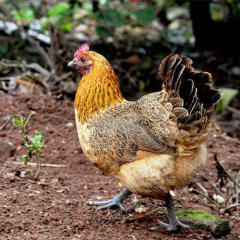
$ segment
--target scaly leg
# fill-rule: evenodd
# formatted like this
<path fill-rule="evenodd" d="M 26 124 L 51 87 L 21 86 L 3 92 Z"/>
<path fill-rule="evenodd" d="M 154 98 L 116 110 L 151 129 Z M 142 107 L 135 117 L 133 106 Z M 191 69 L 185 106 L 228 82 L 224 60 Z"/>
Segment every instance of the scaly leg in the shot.
<path fill-rule="evenodd" d="M 96 209 L 98 210 L 107 208 L 118 207 L 122 210 L 120 211 L 125 211 L 125 209 L 122 204 L 122 201 L 128 197 L 128 196 L 132 194 L 128 189 L 125 189 L 124 191 L 117 195 L 112 198 L 112 199 L 104 201 L 100 201 L 94 202 L 94 205 L 99 205 L 101 206 Z"/>
<path fill-rule="evenodd" d="M 178 220 L 178 219 L 175 214 L 174 209 L 173 199 L 172 198 L 170 193 L 168 192 L 166 199 L 166 205 L 168 213 L 168 216 L 169 224 L 163 222 L 159 220 L 158 221 L 158 222 L 161 226 L 166 228 L 167 231 L 173 231 L 177 230 L 177 227 L 188 228 L 189 228 L 189 226 L 184 224 Z"/>

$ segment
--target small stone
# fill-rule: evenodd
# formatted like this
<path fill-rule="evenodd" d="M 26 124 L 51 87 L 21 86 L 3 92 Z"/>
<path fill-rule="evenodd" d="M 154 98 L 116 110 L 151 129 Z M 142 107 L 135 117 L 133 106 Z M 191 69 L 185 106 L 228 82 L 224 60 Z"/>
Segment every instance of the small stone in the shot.
<path fill-rule="evenodd" d="M 71 122 L 69 122 L 64 126 L 71 128 L 75 125 Z"/>
<path fill-rule="evenodd" d="M 45 180 L 46 179 L 41 179 L 38 181 L 38 185 L 45 186 L 49 185 L 48 184 Z"/>
<path fill-rule="evenodd" d="M 0 156 L 12 156 L 14 153 L 16 149 L 11 142 L 6 140 L 0 139 Z"/>
<path fill-rule="evenodd" d="M 88 203 L 89 205 L 93 205 L 95 203 L 91 200 L 89 200 Z"/>
<path fill-rule="evenodd" d="M 58 193 L 62 193 L 66 190 L 62 189 L 59 189 L 55 191 Z"/>
<path fill-rule="evenodd" d="M 65 203 L 66 205 L 70 205 L 71 204 L 71 200 L 66 200 Z"/>
<path fill-rule="evenodd" d="M 240 76 L 240 67 L 236 66 L 231 69 L 232 74 L 239 76 Z"/>
<path fill-rule="evenodd" d="M 97 196 L 97 198 L 96 196 L 97 200 L 102 200 L 104 198 L 101 196 Z"/>
<path fill-rule="evenodd" d="M 138 204 L 138 200 L 135 196 L 133 200 L 132 199 L 133 204 L 137 205 Z"/>
<path fill-rule="evenodd" d="M 20 177 L 23 178 L 26 176 L 26 171 L 21 171 L 20 173 Z"/>
<path fill-rule="evenodd" d="M 193 228 L 204 229 L 211 231 L 212 235 L 216 238 L 219 238 L 228 234 L 231 230 L 231 228 L 227 219 L 220 218 L 213 215 L 207 212 L 202 210 L 189 209 L 187 210 L 180 210 L 176 211 L 176 214 L 183 223 L 187 224 L 191 227 Z"/>
<path fill-rule="evenodd" d="M 5 176 L 5 178 L 11 178 L 15 176 L 15 173 L 6 173 Z"/>
<path fill-rule="evenodd" d="M 84 185 L 86 186 L 83 186 L 84 191 L 85 190 L 88 190 L 88 186 Z"/>
<path fill-rule="evenodd" d="M 156 226 L 151 227 L 149 230 L 154 231 L 158 230 L 158 227 Z"/>
<path fill-rule="evenodd" d="M 213 197 L 214 200 L 219 203 L 223 203 L 225 201 L 223 197 L 219 195 L 214 194 Z"/>
<path fill-rule="evenodd" d="M 41 191 L 35 191 L 31 193 L 30 192 L 29 197 L 35 197 L 39 196 L 40 192 Z"/>
<path fill-rule="evenodd" d="M 142 214 L 142 213 L 146 213 L 147 212 L 149 208 L 142 206 L 141 206 L 137 208 L 136 207 L 135 212 Z"/>

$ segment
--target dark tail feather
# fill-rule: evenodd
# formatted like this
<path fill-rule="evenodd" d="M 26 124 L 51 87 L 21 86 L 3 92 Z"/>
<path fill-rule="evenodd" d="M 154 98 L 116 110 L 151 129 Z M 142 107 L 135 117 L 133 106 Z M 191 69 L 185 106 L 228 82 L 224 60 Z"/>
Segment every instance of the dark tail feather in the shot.
<path fill-rule="evenodd" d="M 174 109 L 173 110 L 177 118 L 177 121 L 186 125 L 194 122 L 201 128 L 205 128 L 210 120 L 214 110 L 214 107 L 219 100 L 221 99 L 221 95 L 219 91 L 213 88 L 212 78 L 211 74 L 205 72 L 201 72 L 195 71 L 191 65 L 193 60 L 185 57 L 181 57 L 177 55 L 170 55 L 165 57 L 159 67 L 159 75 L 161 80 L 169 95 L 169 99 L 173 105 Z"/>

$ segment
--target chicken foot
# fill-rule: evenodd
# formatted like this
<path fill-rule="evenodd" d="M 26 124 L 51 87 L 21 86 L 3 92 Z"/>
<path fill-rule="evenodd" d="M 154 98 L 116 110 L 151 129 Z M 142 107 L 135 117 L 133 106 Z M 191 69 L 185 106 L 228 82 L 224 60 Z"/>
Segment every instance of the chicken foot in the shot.
<path fill-rule="evenodd" d="M 168 192 L 166 199 L 166 205 L 168 213 L 168 216 L 169 224 L 163 222 L 159 220 L 158 219 L 158 223 L 163 227 L 166 228 L 167 231 L 173 231 L 177 230 L 178 227 L 187 228 L 189 228 L 189 226 L 182 223 L 175 214 L 174 209 L 173 199 L 172 198 L 170 193 Z"/>
<path fill-rule="evenodd" d="M 128 196 L 132 194 L 128 189 L 126 189 L 119 194 L 113 197 L 112 199 L 104 201 L 99 201 L 92 203 L 95 205 L 99 205 L 101 206 L 97 208 L 97 210 L 106 209 L 106 208 L 119 207 L 121 210 L 121 212 L 125 212 L 125 209 L 122 204 L 123 200 L 127 198 Z"/>

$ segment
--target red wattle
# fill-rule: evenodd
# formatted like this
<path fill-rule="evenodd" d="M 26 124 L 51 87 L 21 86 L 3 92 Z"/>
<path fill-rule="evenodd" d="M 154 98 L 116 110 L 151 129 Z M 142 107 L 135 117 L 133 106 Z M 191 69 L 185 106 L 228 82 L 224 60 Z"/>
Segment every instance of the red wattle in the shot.
<path fill-rule="evenodd" d="M 83 69 L 79 68 L 78 67 L 78 71 L 83 75 L 85 74 L 85 71 Z"/>

